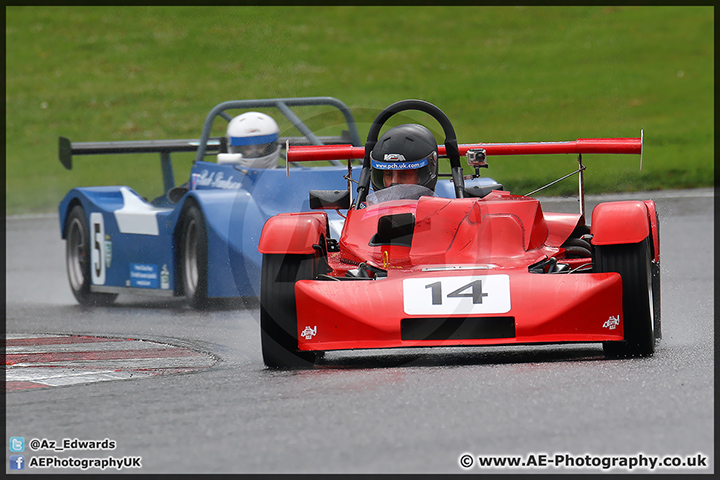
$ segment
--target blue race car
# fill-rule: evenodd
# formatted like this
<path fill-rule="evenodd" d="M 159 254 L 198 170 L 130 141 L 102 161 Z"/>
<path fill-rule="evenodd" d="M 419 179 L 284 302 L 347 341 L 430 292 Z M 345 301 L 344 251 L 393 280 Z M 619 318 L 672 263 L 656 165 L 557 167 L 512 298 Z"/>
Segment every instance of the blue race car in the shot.
<path fill-rule="evenodd" d="M 210 137 L 214 122 L 219 116 L 230 124 L 239 112 L 257 109 L 277 109 L 301 135 L 297 136 L 279 136 L 275 142 L 281 146 L 281 158 L 288 146 L 332 144 L 362 146 L 353 115 L 345 104 L 332 97 L 295 98 L 228 101 L 217 105 L 206 116 L 200 139 L 178 140 L 103 142 L 73 142 L 61 136 L 59 140 L 59 158 L 64 167 L 72 170 L 72 156 L 79 155 L 159 153 L 164 195 L 148 201 L 128 186 L 73 187 L 59 204 L 60 235 L 66 242 L 66 260 L 69 284 L 77 301 L 84 305 L 105 305 L 113 302 L 120 293 L 162 296 L 184 296 L 194 308 L 206 307 L 219 298 L 259 298 L 262 257 L 258 250 L 260 234 L 267 219 L 280 213 L 311 211 L 308 190 L 348 192 L 348 182 L 357 182 L 362 165 L 348 158 L 346 163 L 332 159 L 329 165 L 306 167 L 285 163 L 285 168 L 257 168 L 233 161 L 234 141 L 226 136 Z M 345 122 L 342 133 L 332 136 L 318 136 L 298 116 L 292 108 L 315 107 L 340 110 Z M 186 184 L 175 186 L 171 156 L 175 152 L 197 152 Z M 337 211 L 328 210 L 330 230 L 327 234 L 328 239 L 339 239 L 344 219 Z M 450 198 L 455 196 L 451 182 L 438 183 L 436 194 Z M 503 188 L 488 178 L 475 178 L 475 189 Z M 332 202 L 332 199 L 314 198 L 314 202 Z"/>

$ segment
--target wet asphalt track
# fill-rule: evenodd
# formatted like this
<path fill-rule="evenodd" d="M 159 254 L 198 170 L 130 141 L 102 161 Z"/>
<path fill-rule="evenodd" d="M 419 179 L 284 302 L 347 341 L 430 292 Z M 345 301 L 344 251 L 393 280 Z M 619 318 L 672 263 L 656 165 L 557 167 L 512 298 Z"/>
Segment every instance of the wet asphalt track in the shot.
<path fill-rule="evenodd" d="M 714 472 L 714 281 L 713 190 L 614 196 L 605 199 L 655 198 L 661 215 L 663 338 L 653 358 L 605 361 L 600 346 L 590 345 L 330 353 L 313 371 L 279 372 L 264 369 L 260 352 L 257 308 L 227 308 L 198 314 L 181 303 L 122 296 L 114 307 L 86 309 L 76 305 L 66 282 L 63 245 L 55 216 L 7 219 L 7 233 L 7 333 L 65 333 L 132 338 L 165 343 L 210 354 L 219 361 L 199 372 L 14 391 L 6 393 L 6 458 L 11 435 L 31 439 L 109 439 L 117 442 L 114 451 L 24 451 L 26 463 L 33 457 L 54 456 L 61 458 L 141 457 L 141 469 L 122 470 L 129 473 L 386 473 L 490 473 L 494 470 L 477 466 L 477 456 L 516 455 L 528 463 L 567 453 L 576 464 L 600 463 L 603 457 L 706 457 L 707 468 L 655 470 L 663 473 Z M 505 473 L 603 473 L 601 466 L 563 471 L 550 464 L 544 467 L 508 468 L 496 470 Z M 549 198 L 542 205 L 548 211 L 576 211 L 576 202 Z M 28 473 L 76 473 L 79 468 L 24 469 Z M 468 471 L 460 467 L 459 459 L 465 452 L 476 458 Z M 588 209 L 600 199 L 588 196 Z M 637 466 L 632 472 L 650 472 Z"/>

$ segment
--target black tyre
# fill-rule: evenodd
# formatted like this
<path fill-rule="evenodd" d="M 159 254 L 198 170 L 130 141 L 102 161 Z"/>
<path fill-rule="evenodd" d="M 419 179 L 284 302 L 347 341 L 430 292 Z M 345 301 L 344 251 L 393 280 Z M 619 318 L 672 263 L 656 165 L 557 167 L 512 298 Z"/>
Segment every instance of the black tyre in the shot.
<path fill-rule="evenodd" d="M 295 284 L 298 280 L 314 278 L 317 273 L 319 261 L 317 255 L 279 254 L 264 254 L 262 263 L 261 284 L 261 338 L 263 359 L 266 366 L 276 368 L 311 368 L 314 364 L 318 354 L 313 352 L 298 351 L 296 300 L 295 295 Z"/>
<path fill-rule="evenodd" d="M 117 294 L 91 292 L 91 252 L 92 246 L 87 217 L 82 206 L 76 205 L 71 210 L 66 219 L 65 225 L 66 251 L 66 262 L 69 284 L 73 294 L 81 305 L 96 306 L 109 305 L 115 301 Z M 96 241 L 95 245 L 100 257 L 105 254 L 102 245 Z"/>
<path fill-rule="evenodd" d="M 204 218 L 200 209 L 194 203 L 184 210 L 180 238 L 179 263 L 178 267 L 182 280 L 182 291 L 192 307 L 199 309 L 207 307 L 209 303 L 207 294 L 208 276 L 208 255 L 207 232 Z"/>
<path fill-rule="evenodd" d="M 653 276 L 653 267 L 649 238 L 636 244 L 597 246 L 595 250 L 595 272 L 618 272 L 622 278 L 623 310 L 625 340 L 618 342 L 603 342 L 605 356 L 614 357 L 649 356 L 654 353 L 656 336 L 655 331 L 656 320 L 654 311 L 655 307 L 655 292 Z"/>

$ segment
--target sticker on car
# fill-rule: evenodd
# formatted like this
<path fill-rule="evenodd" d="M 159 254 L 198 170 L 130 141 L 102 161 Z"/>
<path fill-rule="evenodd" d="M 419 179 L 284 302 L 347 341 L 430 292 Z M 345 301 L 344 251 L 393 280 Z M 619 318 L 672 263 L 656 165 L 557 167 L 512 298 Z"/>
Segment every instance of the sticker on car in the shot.
<path fill-rule="evenodd" d="M 509 275 L 484 275 L 482 276 L 457 276 L 413 278 L 403 280 L 403 303 L 405 313 L 411 315 L 462 315 L 485 314 L 500 314 L 509 312 L 511 307 Z"/>
<path fill-rule="evenodd" d="M 158 288 L 158 265 L 141 264 L 131 263 L 130 266 L 130 286 L 137 288 Z"/>
<path fill-rule="evenodd" d="M 90 242 L 91 280 L 93 285 L 104 285 L 106 280 L 106 244 L 104 228 L 104 218 L 101 212 L 94 212 L 90 214 L 89 222 L 90 226 Z"/>

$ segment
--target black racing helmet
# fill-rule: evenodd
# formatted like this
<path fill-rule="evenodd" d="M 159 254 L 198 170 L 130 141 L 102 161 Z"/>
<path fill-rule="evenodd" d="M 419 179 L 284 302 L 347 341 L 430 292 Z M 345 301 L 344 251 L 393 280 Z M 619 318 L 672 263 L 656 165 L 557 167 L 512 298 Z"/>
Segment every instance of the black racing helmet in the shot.
<path fill-rule="evenodd" d="M 384 171 L 391 170 L 417 170 L 419 175 L 418 184 L 426 187 L 434 191 L 437 180 L 438 170 L 438 148 L 434 135 L 424 126 L 417 124 L 403 124 L 390 129 L 381 136 L 371 152 L 371 180 L 375 191 L 385 188 L 383 179 Z"/>

